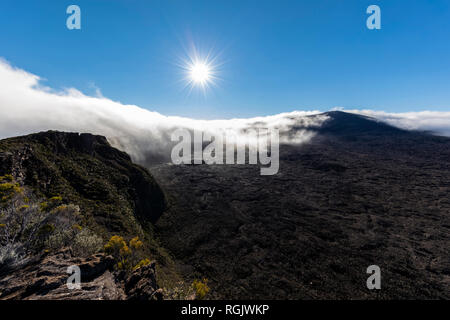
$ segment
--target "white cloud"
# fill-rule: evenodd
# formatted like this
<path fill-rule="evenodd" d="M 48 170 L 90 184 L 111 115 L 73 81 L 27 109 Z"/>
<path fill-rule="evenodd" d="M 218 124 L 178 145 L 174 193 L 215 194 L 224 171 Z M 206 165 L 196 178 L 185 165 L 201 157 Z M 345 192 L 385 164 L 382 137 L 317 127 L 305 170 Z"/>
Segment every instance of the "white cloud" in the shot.
<path fill-rule="evenodd" d="M 88 132 L 106 136 L 113 145 L 130 154 L 135 161 L 144 164 L 154 160 L 168 159 L 173 144 L 170 140 L 170 134 L 176 129 L 181 128 L 194 129 L 211 132 L 213 134 L 230 130 L 240 135 L 244 129 L 260 126 L 268 128 L 279 128 L 282 142 L 300 143 L 309 139 L 314 134 L 308 128 L 314 126 L 318 126 L 327 118 L 319 115 L 318 111 L 284 113 L 272 116 L 247 119 L 215 120 L 197 120 L 186 118 L 165 116 L 156 112 L 152 112 L 134 105 L 125 105 L 103 97 L 99 92 L 96 97 L 88 96 L 75 89 L 69 89 L 59 92 L 47 87 L 42 86 L 40 77 L 13 67 L 5 61 L 0 61 L 0 138 L 15 136 L 42 131 L 53 130 L 80 132 Z M 300 128 L 295 135 L 290 135 L 290 127 L 295 126 Z M 304 117 L 310 115 L 318 115 L 314 117 Z"/>
<path fill-rule="evenodd" d="M 391 125 L 404 129 L 411 130 L 430 131 L 442 135 L 450 136 L 450 112 L 426 111 L 413 112 L 395 113 L 390 113 L 382 111 L 366 110 L 349 110 L 341 109 L 339 110 L 372 117 L 385 122 Z"/>

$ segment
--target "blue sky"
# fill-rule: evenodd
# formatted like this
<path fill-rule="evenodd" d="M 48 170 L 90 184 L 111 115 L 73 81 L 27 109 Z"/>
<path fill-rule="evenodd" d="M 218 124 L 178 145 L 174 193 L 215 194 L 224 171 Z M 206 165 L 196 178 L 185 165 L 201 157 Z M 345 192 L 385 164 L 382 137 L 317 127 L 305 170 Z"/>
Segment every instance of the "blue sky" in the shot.
<path fill-rule="evenodd" d="M 260 116 L 295 110 L 327 110 L 337 106 L 353 109 L 370 109 L 397 112 L 427 110 L 450 111 L 450 2 L 446 0 L 391 1 L 337 0 L 296 1 L 212 0 L 204 1 L 182 0 L 87 0 L 50 0 L 38 1 L 2 0 L 0 4 L 0 55 L 15 66 L 45 78 L 45 85 L 58 89 L 73 87 L 93 96 L 98 87 L 104 96 L 128 104 L 134 104 L 167 115 L 178 115 L 204 119 Z M 186 58 L 192 44 L 202 53 L 213 52 L 221 64 L 217 74 L 221 80 L 204 95 L 197 87 L 191 92 L 184 88 L 183 71 L 176 63 Z M 82 30 L 67 30 L 66 25 L 66 8 L 73 3 L 81 7 L 82 14 Z M 366 8 L 373 3 L 381 6 L 382 30 L 367 30 L 366 25 Z"/>

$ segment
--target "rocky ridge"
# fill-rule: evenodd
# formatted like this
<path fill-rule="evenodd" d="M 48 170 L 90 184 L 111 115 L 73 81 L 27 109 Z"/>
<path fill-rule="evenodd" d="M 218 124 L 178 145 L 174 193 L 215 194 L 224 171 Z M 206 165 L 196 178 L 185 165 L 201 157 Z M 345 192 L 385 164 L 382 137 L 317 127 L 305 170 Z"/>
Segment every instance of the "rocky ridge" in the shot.
<path fill-rule="evenodd" d="M 87 258 L 74 257 L 70 250 L 66 248 L 56 253 L 43 255 L 35 258 L 26 265 L 19 269 L 4 275 L 0 275 L 0 300 L 14 299 L 19 300 L 150 300 L 162 299 L 162 291 L 158 287 L 156 280 L 156 267 L 155 263 L 140 268 L 127 275 L 123 272 L 113 270 L 114 262 L 113 257 L 102 254 L 97 254 Z M 68 266 L 79 266 L 81 273 L 81 289 L 68 289 L 67 281 L 71 274 L 67 273 Z"/>

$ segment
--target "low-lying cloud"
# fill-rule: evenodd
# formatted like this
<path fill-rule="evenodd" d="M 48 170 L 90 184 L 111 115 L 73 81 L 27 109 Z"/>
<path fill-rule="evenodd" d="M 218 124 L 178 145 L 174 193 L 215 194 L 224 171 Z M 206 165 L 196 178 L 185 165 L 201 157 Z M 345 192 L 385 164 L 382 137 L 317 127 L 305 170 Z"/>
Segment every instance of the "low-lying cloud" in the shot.
<path fill-rule="evenodd" d="M 297 111 L 270 116 L 245 119 L 215 120 L 197 120 L 183 117 L 167 116 L 132 105 L 127 105 L 111 100 L 100 95 L 94 97 L 86 95 L 75 89 L 56 91 L 43 85 L 40 77 L 11 66 L 8 62 L 0 60 L 0 139 L 42 131 L 55 130 L 77 132 L 88 132 L 106 136 L 111 144 L 131 155 L 133 160 L 143 165 L 168 160 L 173 144 L 170 138 L 172 132 L 182 127 L 191 130 L 200 130 L 214 134 L 222 133 L 230 130 L 239 135 L 244 133 L 246 129 L 262 127 L 271 129 L 276 127 L 280 132 L 281 143 L 302 143 L 309 140 L 314 134 L 314 128 L 320 127 L 327 118 L 318 111 Z M 429 111 L 394 114 L 368 110 L 349 110 L 347 111 L 371 116 L 399 127 L 410 129 L 429 130 L 450 135 L 450 112 L 433 112 Z M 297 130 L 290 130 L 293 126 Z"/>
<path fill-rule="evenodd" d="M 132 105 L 126 105 L 106 98 L 100 95 L 95 97 L 88 96 L 75 89 L 68 89 L 61 92 L 44 86 L 39 76 L 31 74 L 23 70 L 15 68 L 5 61 L 0 61 L 0 138 L 4 138 L 42 131 L 53 130 L 77 132 L 87 132 L 106 136 L 111 144 L 131 155 L 134 161 L 145 165 L 170 159 L 171 150 L 174 143 L 171 142 L 171 133 L 177 129 L 200 130 L 214 135 L 231 131 L 238 136 L 244 134 L 246 129 L 262 127 L 270 129 L 275 128 L 280 131 L 280 141 L 286 143 L 301 143 L 307 141 L 315 134 L 307 128 L 317 128 L 328 117 L 321 115 L 316 111 L 298 111 L 271 116 L 246 119 L 216 120 L 200 120 L 171 116 L 166 116 Z M 292 134 L 290 128 L 293 126 L 303 128 Z"/>
<path fill-rule="evenodd" d="M 450 112 L 426 111 L 413 112 L 395 113 L 390 113 L 382 111 L 366 110 L 348 110 L 342 109 L 342 111 L 368 116 L 382 121 L 397 127 L 408 130 L 413 130 L 428 131 L 440 135 L 450 136 Z"/>

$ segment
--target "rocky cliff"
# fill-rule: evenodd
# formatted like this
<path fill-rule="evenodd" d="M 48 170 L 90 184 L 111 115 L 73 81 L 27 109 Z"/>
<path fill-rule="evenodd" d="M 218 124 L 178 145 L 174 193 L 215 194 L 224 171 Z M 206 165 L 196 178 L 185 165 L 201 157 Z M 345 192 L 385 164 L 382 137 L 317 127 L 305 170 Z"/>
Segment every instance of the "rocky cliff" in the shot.
<path fill-rule="evenodd" d="M 28 191 L 18 200 L 2 199 L 2 216 L 9 209 L 11 217 L 23 214 L 23 218 L 16 219 L 16 225 L 9 225 L 10 219 L 0 221 L 1 243 L 0 262 L 0 299 L 145 299 L 162 298 L 156 279 L 156 261 L 163 279 L 177 277 L 169 256 L 153 236 L 152 226 L 164 212 L 166 205 L 165 195 L 150 173 L 145 169 L 132 163 L 128 155 L 110 146 L 104 137 L 95 135 L 49 131 L 0 141 L 0 173 L 2 192 L 11 187 L 19 192 Z M 135 238 L 135 244 L 144 259 L 139 266 L 131 265 L 124 270 L 124 261 L 114 261 L 103 253 L 79 256 L 77 245 L 93 246 L 88 242 L 94 242 L 101 249 L 111 236 L 121 236 L 116 239 L 125 239 L 125 247 L 130 239 Z M 69 276 L 66 271 L 69 265 L 80 266 L 82 274 L 82 290 L 67 290 L 66 281 Z M 42 239 L 37 247 L 26 246 L 23 240 L 34 226 L 37 231 L 35 237 Z M 59 225 L 66 226 L 60 231 L 52 222 L 58 214 Z M 77 230 L 89 230 L 88 236 L 76 238 L 75 233 L 84 235 Z M 79 239 L 78 244 L 62 241 L 61 238 Z M 78 214 L 82 217 L 74 224 L 71 219 Z M 11 241 L 10 232 L 16 233 L 17 241 Z M 16 232 L 26 222 L 32 227 L 24 227 L 22 232 Z M 53 204 L 49 199 L 58 203 L 50 211 L 49 206 Z M 38 217 L 42 223 L 38 225 L 33 216 Z M 72 247 L 60 248 L 63 243 Z M 136 264 L 141 258 L 133 257 Z"/>
<path fill-rule="evenodd" d="M 77 204 L 81 207 L 85 220 L 103 234 L 117 233 L 134 234 L 139 233 L 143 224 L 155 222 L 165 209 L 165 200 L 164 193 L 149 172 L 145 169 L 132 163 L 128 155 L 110 146 L 105 137 L 88 134 L 68 133 L 49 131 L 0 141 L 0 175 L 12 174 L 17 181 L 31 188 L 39 196 L 49 197 L 57 195 L 61 196 L 69 202 Z"/>

